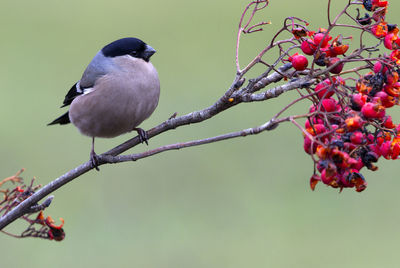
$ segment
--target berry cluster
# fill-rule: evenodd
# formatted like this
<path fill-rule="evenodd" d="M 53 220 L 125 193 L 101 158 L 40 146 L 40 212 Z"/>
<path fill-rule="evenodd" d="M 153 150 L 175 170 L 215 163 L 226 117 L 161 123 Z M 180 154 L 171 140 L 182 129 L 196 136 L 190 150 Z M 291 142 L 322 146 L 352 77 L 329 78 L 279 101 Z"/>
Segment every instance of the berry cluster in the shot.
<path fill-rule="evenodd" d="M 28 223 L 28 227 L 19 235 L 10 233 L 3 231 L 2 232 L 13 237 L 21 238 L 30 237 L 34 237 L 57 241 L 62 241 L 65 237 L 65 233 L 63 229 L 64 220 L 60 217 L 61 225 L 55 225 L 55 222 L 50 215 L 45 218 L 43 211 L 46 208 L 50 205 L 52 199 L 47 198 L 41 205 L 34 205 L 31 209 L 32 211 L 20 218 Z M 0 216 L 4 216 L 10 211 L 22 202 L 33 195 L 41 186 L 40 185 L 34 186 L 34 178 L 29 185 L 24 184 L 23 179 L 20 175 L 24 170 L 23 168 L 14 175 L 0 181 L 0 194 L 2 194 L 2 201 L 0 201 Z M 18 186 L 14 186 L 10 189 L 2 186 L 10 182 L 14 184 L 18 184 Z M 35 218 L 34 212 L 39 212 Z"/>
<path fill-rule="evenodd" d="M 320 28 L 318 32 L 310 31 L 305 32 L 303 35 L 309 36 L 312 39 L 304 39 L 301 43 L 301 49 L 304 54 L 314 56 L 314 61 L 316 65 L 331 67 L 329 71 L 333 74 L 339 74 L 343 70 L 344 64 L 337 56 L 344 55 L 347 51 L 350 46 L 346 44 L 342 44 L 343 39 L 342 35 L 337 36 L 330 44 L 329 41 L 333 39 L 329 34 L 326 29 Z M 297 71 L 302 71 L 306 69 L 308 65 L 308 60 L 304 55 L 296 53 L 288 58 L 288 60 Z M 296 37 L 301 38 L 301 36 L 295 35 Z"/>
<path fill-rule="evenodd" d="M 62 227 L 63 227 L 64 223 L 64 219 L 60 217 L 61 224 L 59 225 L 55 225 L 55 222 L 51 216 L 44 217 L 43 212 L 44 211 L 40 211 L 40 212 L 36 218 L 31 224 L 39 224 L 43 226 L 41 229 L 42 229 L 42 234 L 43 232 L 47 235 L 42 235 L 42 238 L 46 238 L 50 240 L 61 241 L 65 238 L 65 233 Z"/>
<path fill-rule="evenodd" d="M 361 29 L 374 35 L 387 49 L 392 50 L 390 55 L 385 54 L 376 58 L 364 61 L 369 65 L 370 72 L 366 74 L 358 74 L 358 79 L 343 76 L 343 68 L 348 59 L 345 54 L 350 46 L 343 43 L 344 38 L 340 35 L 333 39 L 328 30 L 321 29 L 317 32 L 307 31 L 293 33 L 300 43 L 300 47 L 303 53 L 313 57 L 313 64 L 326 67 L 329 72 L 315 87 L 310 88 L 310 95 L 313 102 L 310 108 L 304 128 L 304 149 L 312 158 L 315 164 L 314 173 L 310 180 L 310 185 L 313 190 L 319 181 L 333 188 L 354 188 L 358 193 L 366 189 L 367 183 L 360 171 L 365 167 L 373 171 L 377 170 L 375 163 L 382 157 L 386 159 L 398 159 L 400 152 L 400 126 L 393 123 L 391 115 L 387 115 L 387 109 L 399 104 L 400 88 L 399 76 L 400 54 L 400 40 L 397 26 L 388 24 L 385 20 L 388 5 L 388 1 L 372 0 L 365 0 L 361 2 L 367 11 L 373 12 L 372 17 L 367 13 L 364 17 L 356 19 Z M 306 70 L 308 63 L 307 56 L 297 53 L 288 58 L 294 69 L 301 71 Z"/>

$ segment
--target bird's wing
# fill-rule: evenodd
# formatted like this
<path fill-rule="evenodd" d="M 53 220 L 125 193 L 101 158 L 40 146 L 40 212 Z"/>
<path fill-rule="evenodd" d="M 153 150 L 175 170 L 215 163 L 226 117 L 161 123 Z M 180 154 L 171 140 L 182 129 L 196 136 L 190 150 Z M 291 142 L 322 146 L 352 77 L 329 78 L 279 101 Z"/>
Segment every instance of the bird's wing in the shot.
<path fill-rule="evenodd" d="M 63 104 L 61 107 L 64 107 L 70 105 L 75 98 L 80 95 L 84 93 L 83 92 L 80 88 L 79 83 L 80 82 L 76 82 L 71 88 L 66 95 L 64 99 Z"/>
<path fill-rule="evenodd" d="M 60 108 L 70 105 L 75 98 L 81 95 L 86 94 L 92 91 L 93 91 L 93 86 L 86 87 L 84 88 L 80 85 L 80 81 L 79 81 L 73 85 L 66 95 L 64 99 L 63 104 Z"/>
<path fill-rule="evenodd" d="M 94 90 L 94 86 L 98 78 L 102 77 L 102 76 L 107 74 L 110 68 L 114 64 L 111 60 L 105 57 L 100 51 L 96 55 L 85 70 L 80 81 L 73 85 L 71 89 L 70 89 L 65 97 L 62 107 L 70 105 L 75 98 L 83 94 L 86 94 Z"/>

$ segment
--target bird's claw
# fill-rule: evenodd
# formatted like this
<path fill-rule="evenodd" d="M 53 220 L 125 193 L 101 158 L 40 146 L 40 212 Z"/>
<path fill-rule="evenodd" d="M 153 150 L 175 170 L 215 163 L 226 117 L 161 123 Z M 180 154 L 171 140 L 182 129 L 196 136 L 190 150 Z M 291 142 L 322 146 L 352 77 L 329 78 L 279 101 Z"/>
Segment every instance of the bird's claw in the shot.
<path fill-rule="evenodd" d="M 148 145 L 148 137 L 149 139 L 147 132 L 141 128 L 134 128 L 134 130 L 136 130 L 138 134 L 140 142 L 143 143 L 143 142 L 147 144 L 145 145 Z"/>
<path fill-rule="evenodd" d="M 90 155 L 90 157 L 91 167 L 97 169 L 95 170 L 99 171 L 99 166 L 98 168 L 99 162 L 99 157 L 93 150 Z"/>

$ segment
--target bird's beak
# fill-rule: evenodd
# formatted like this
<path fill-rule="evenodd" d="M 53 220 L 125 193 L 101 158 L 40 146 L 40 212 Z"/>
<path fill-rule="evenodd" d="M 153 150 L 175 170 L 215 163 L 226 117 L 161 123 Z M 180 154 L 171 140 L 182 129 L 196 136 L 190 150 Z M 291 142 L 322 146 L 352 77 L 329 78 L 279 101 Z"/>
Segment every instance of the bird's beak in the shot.
<path fill-rule="evenodd" d="M 146 48 L 143 54 L 144 54 L 144 59 L 147 61 L 149 61 L 150 57 L 157 51 L 155 49 L 148 45 L 146 45 Z"/>

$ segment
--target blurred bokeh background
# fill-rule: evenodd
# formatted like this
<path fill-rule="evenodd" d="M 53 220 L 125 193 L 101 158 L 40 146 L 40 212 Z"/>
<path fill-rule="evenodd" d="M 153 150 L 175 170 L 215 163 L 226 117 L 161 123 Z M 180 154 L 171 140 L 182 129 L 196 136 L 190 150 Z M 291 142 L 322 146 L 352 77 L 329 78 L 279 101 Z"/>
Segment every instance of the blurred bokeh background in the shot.
<path fill-rule="evenodd" d="M 60 243 L 36 239 L 16 239 L 0 234 L 0 251 L 1 267 L 167 267 L 397 267 L 400 224 L 398 162 L 381 160 L 377 172 L 364 171 L 369 187 L 360 194 L 351 189 L 341 192 L 319 185 L 314 193 L 309 188 L 309 178 L 312 172 L 312 162 L 303 151 L 301 134 L 293 125 L 283 124 L 277 129 L 268 133 L 162 154 L 133 163 L 103 166 L 100 172 L 92 171 L 55 192 L 55 199 L 46 213 L 65 220 L 66 239 Z M 39 183 L 45 184 L 89 159 L 90 139 L 83 136 L 71 125 L 47 127 L 47 123 L 63 112 L 59 107 L 67 90 L 78 80 L 85 67 L 102 46 L 120 37 L 133 36 L 141 38 L 159 51 L 151 58 L 160 75 L 162 91 L 158 110 L 141 126 L 147 129 L 163 121 L 176 111 L 180 115 L 209 106 L 227 89 L 235 75 L 234 52 L 238 20 L 247 1 L 212 0 L 194 1 L 173 0 L 135 1 L 55 0 L 29 1 L 0 0 L 0 116 L 1 120 L 0 143 L 0 178 L 10 176 L 22 167 L 27 168 L 22 177 L 28 182 L 34 175 Z M 297 94 L 291 94 L 263 103 L 240 105 L 202 124 L 183 127 L 151 139 L 149 148 L 141 144 L 129 152 L 137 152 L 174 142 L 208 137 L 262 124 Z M 297 16 L 308 20 L 313 28 L 326 27 L 326 1 L 306 0 L 272 0 L 270 6 L 257 18 L 273 21 L 264 32 L 245 37 L 241 49 L 242 66 L 263 47 L 286 16 Z M 99 139 L 95 145 L 99 154 L 134 136 L 129 134 L 111 140 Z M 400 3 L 391 0 L 388 19 L 395 24 Z M 333 0 L 333 11 L 338 11 L 347 1 Z M 293 108 L 292 113 L 301 113 L 309 103 Z M 21 230 L 21 225 L 15 224 L 8 227 L 8 231 Z M 394 111 L 394 118 L 399 118 L 399 112 Z"/>

